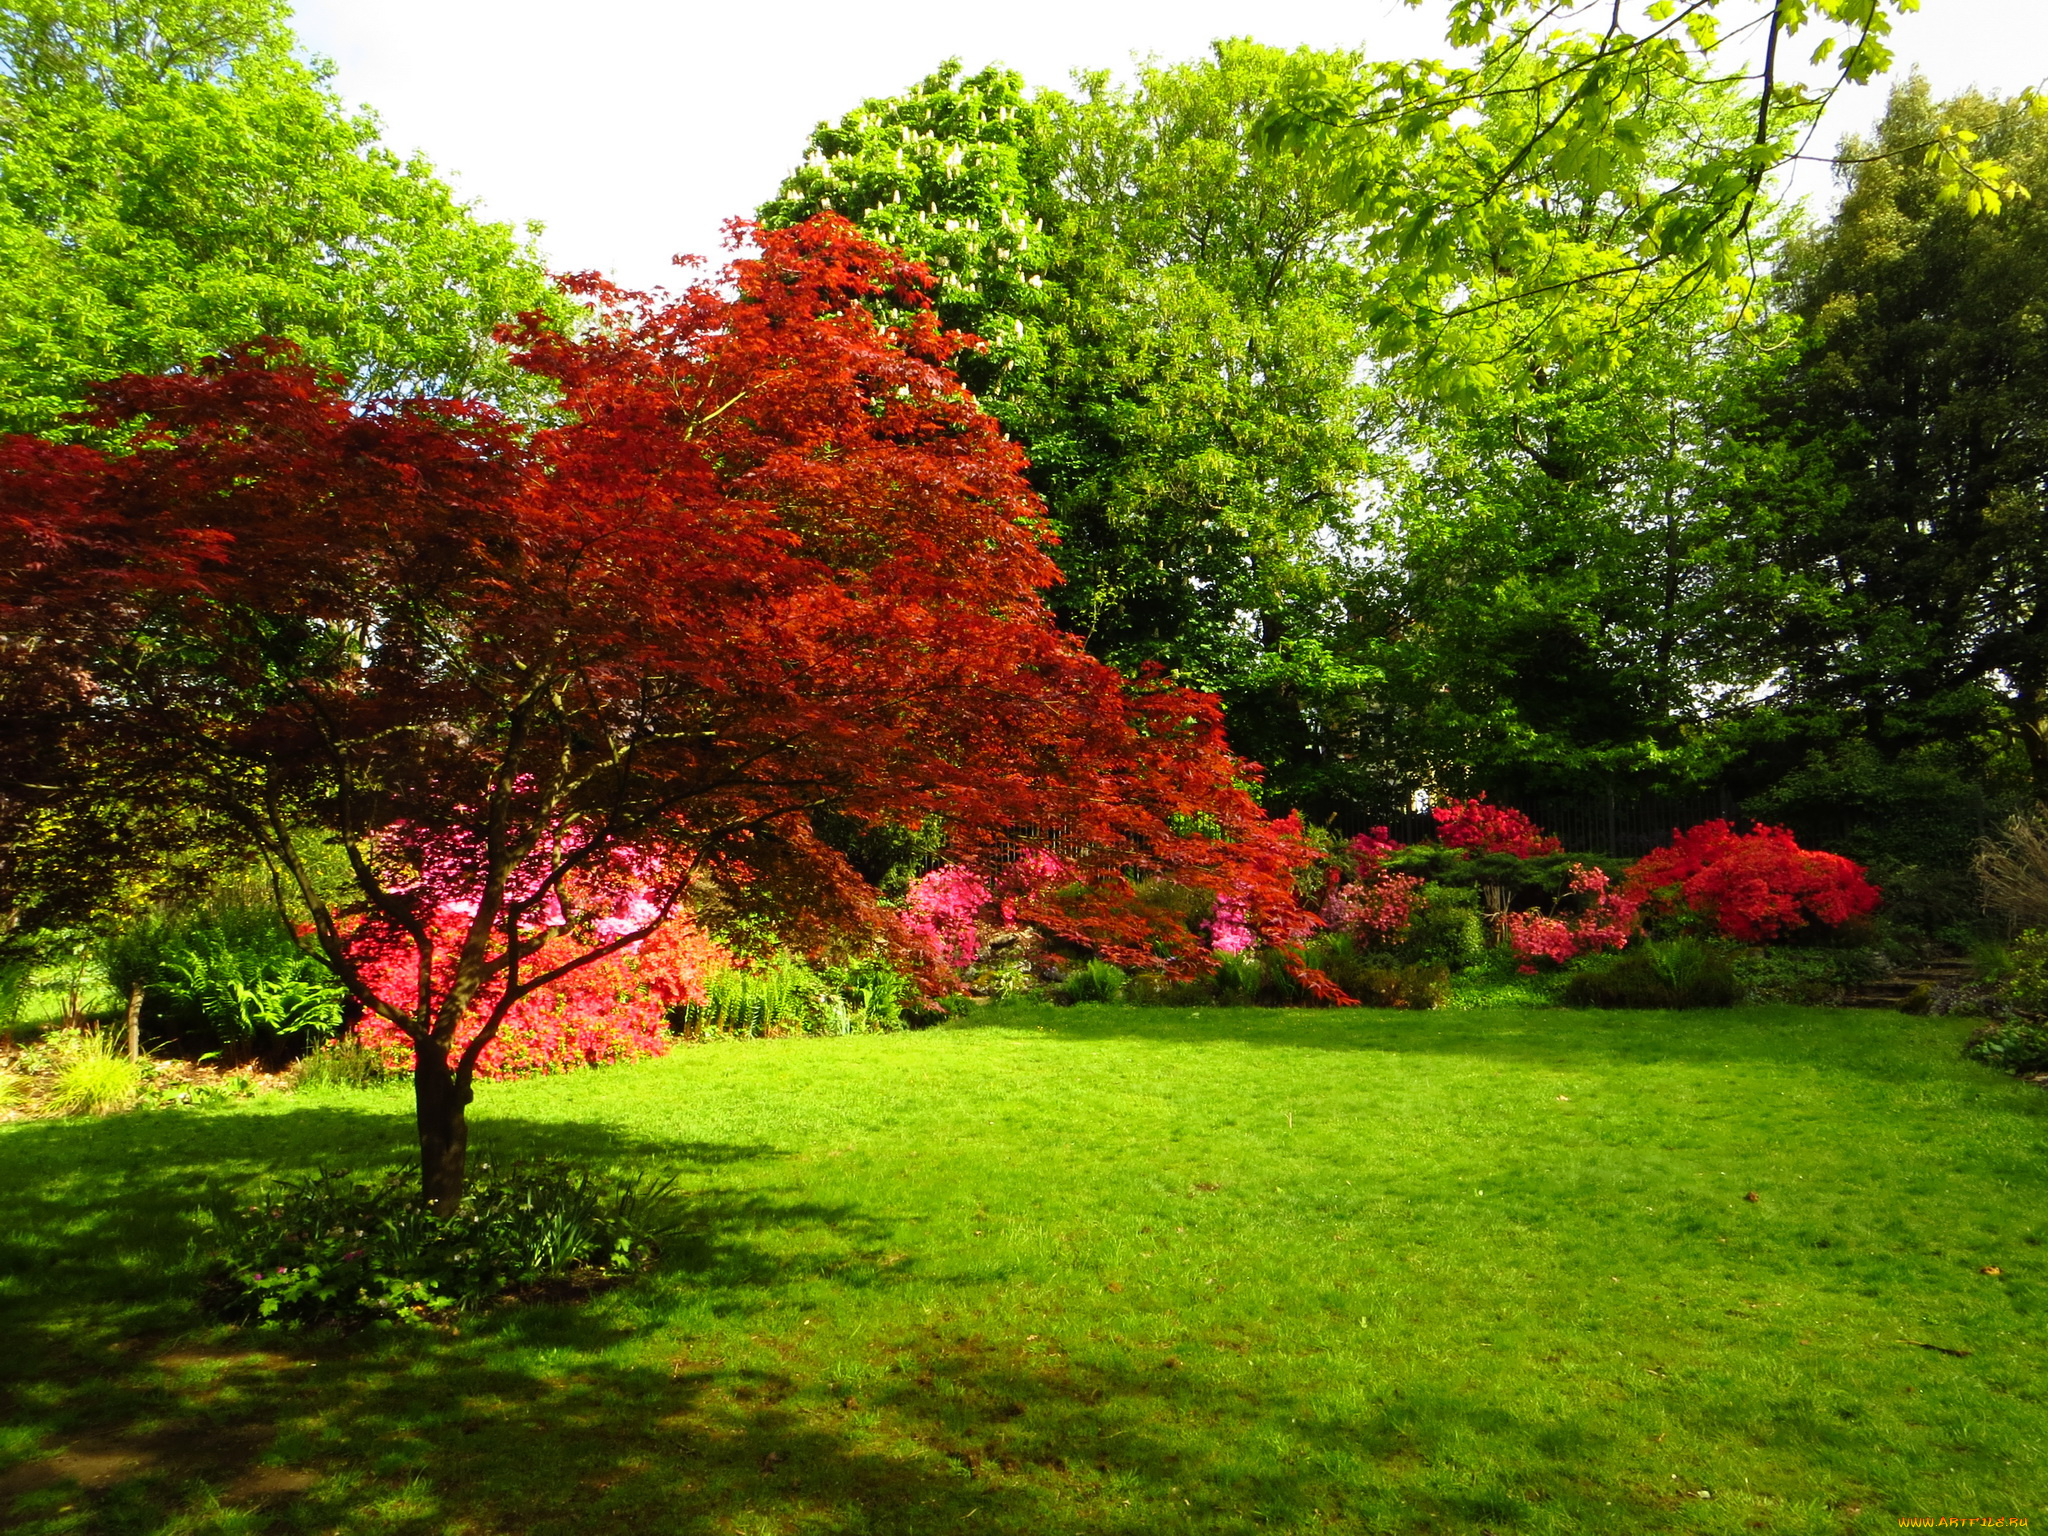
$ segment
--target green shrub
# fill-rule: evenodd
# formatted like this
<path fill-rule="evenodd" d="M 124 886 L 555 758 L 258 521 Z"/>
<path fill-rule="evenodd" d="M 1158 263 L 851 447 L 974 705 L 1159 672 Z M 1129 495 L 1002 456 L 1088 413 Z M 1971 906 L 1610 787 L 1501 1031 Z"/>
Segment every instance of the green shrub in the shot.
<path fill-rule="evenodd" d="M 228 1046 L 260 1047 L 330 1035 L 340 1028 L 343 989 L 320 959 L 302 949 L 274 908 L 232 900 L 191 913 L 156 917 L 113 934 L 101 947 L 101 960 L 115 994 L 125 997 L 133 984 L 144 988 L 153 1025 L 185 1038 Z"/>
<path fill-rule="evenodd" d="M 1619 955 L 1601 956 L 1580 962 L 1566 980 L 1561 999 L 1567 1006 L 1611 1008 L 1692 1008 L 1733 1006 L 1742 996 L 1728 954 L 1719 947 L 1686 937 L 1636 946 Z"/>
<path fill-rule="evenodd" d="M 1223 955 L 1218 962 L 1214 974 L 1214 987 L 1217 1001 L 1226 1006 L 1249 1006 L 1259 1003 L 1264 971 L 1256 952 L 1245 951 Z"/>
<path fill-rule="evenodd" d="M 298 1062 L 294 1070 L 295 1084 L 302 1088 L 340 1088 L 355 1089 L 375 1086 L 385 1081 L 388 1075 L 381 1058 L 352 1038 L 339 1038 L 322 1042 Z"/>
<path fill-rule="evenodd" d="M 1485 953 L 1485 932 L 1478 908 L 1478 890 L 1433 883 L 1426 884 L 1411 917 L 1410 925 L 1396 949 L 1400 959 L 1411 964 L 1462 969 L 1479 961 Z"/>
<path fill-rule="evenodd" d="M 1364 1006 L 1427 1009 L 1442 1006 L 1450 1000 L 1450 968 L 1442 963 L 1406 962 L 1394 957 L 1362 951 L 1348 934 L 1323 934 L 1303 947 L 1304 962 L 1321 971 L 1343 991 Z M 1311 1001 L 1304 996 L 1290 999 L 1297 1006 Z M 1298 992 L 1291 978 L 1283 978 Z"/>
<path fill-rule="evenodd" d="M 143 1074 L 139 1064 L 128 1059 L 111 1034 L 93 1030 L 67 1030 L 53 1036 L 46 1044 L 55 1068 L 46 1103 L 55 1113 L 105 1115 L 133 1108 L 140 1094 Z"/>
<path fill-rule="evenodd" d="M 1119 1001 L 1130 978 L 1121 968 L 1100 959 L 1092 959 L 1068 972 L 1060 987 L 1070 1003 L 1114 1003 Z"/>
<path fill-rule="evenodd" d="M 770 952 L 739 966 L 722 968 L 706 977 L 706 1003 L 679 1007 L 670 1016 L 675 1027 L 691 1036 L 815 1033 L 836 1034 L 903 1027 L 905 1006 L 915 999 L 911 980 L 881 960 L 866 960 L 816 968 L 786 952 Z"/>
<path fill-rule="evenodd" d="M 1974 1034 L 1964 1048 L 1964 1056 L 1993 1067 L 2020 1075 L 2048 1073 L 2048 1026 L 2036 1020 L 2014 1019 L 1987 1026 Z"/>
<path fill-rule="evenodd" d="M 33 955 L 17 954 L 0 959 L 0 1034 L 11 1033 L 21 1019 L 27 1000 L 33 989 L 37 962 Z"/>
<path fill-rule="evenodd" d="M 1180 979 L 1169 978 L 1154 972 L 1144 972 L 1132 977 L 1125 987 L 1122 1000 L 1128 1004 L 1187 1008 L 1205 1006 L 1216 1002 L 1217 994 L 1215 979 L 1210 976 L 1199 976 Z"/>
<path fill-rule="evenodd" d="M 823 983 L 802 962 L 780 957 L 743 966 L 724 967 L 705 977 L 706 1002 L 680 1009 L 681 1022 L 702 1034 L 762 1035 L 771 1032 L 802 1032 L 811 1017 L 815 995 L 823 991 Z"/>
<path fill-rule="evenodd" d="M 1732 962 L 1733 972 L 1745 998 L 1757 1002 L 1826 1006 L 1839 1004 L 1845 992 L 1876 975 L 1875 955 L 1867 949 L 1846 950 L 1774 947 L 1739 955 Z"/>
<path fill-rule="evenodd" d="M 2012 1006 L 2027 1014 L 2048 1014 L 2048 927 L 2026 931 L 2009 946 L 2003 988 Z"/>
<path fill-rule="evenodd" d="M 361 1176 L 332 1171 L 259 1189 L 248 1203 L 213 1213 L 207 1289 L 211 1306 L 232 1319 L 290 1326 L 327 1321 L 423 1320 L 504 1297 L 553 1289 L 586 1288 L 640 1272 L 653 1262 L 665 1229 L 658 1219 L 674 1185 L 581 1168 L 556 1159 L 478 1166 L 456 1214 L 440 1219 L 421 1203 L 416 1169 Z"/>
<path fill-rule="evenodd" d="M 1164 879 L 1155 878 L 1139 881 L 1134 889 L 1140 902 L 1175 913 L 1191 932 L 1203 932 L 1203 925 L 1213 917 L 1216 897 L 1213 891 Z"/>

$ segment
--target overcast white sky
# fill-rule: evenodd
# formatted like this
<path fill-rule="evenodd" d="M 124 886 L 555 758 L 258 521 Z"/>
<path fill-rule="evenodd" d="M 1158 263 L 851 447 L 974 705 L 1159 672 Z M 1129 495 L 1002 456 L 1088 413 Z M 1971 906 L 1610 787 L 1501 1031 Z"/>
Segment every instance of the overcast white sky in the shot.
<path fill-rule="evenodd" d="M 722 220 L 752 210 L 800 158 L 811 126 L 871 96 L 899 91 L 951 54 L 972 70 L 999 59 L 1037 85 L 1063 85 L 1075 67 L 1126 69 L 1134 53 L 1171 61 L 1200 55 L 1212 38 L 1245 34 L 1277 46 L 1361 47 L 1372 57 L 1443 56 L 1441 0 L 1412 9 L 1393 0 L 1264 0 L 1254 5 L 1210 0 L 1036 0 L 1002 5 L 959 0 L 898 0 L 884 6 L 801 0 L 579 0 L 300 0 L 296 26 L 307 48 L 334 61 L 343 99 L 375 108 L 394 150 L 423 153 L 491 218 L 545 223 L 542 247 L 557 270 L 597 268 L 636 286 L 667 281 L 674 252 L 716 255 Z M 2048 76 L 2048 0 L 1923 0 L 1923 12 L 1900 23 L 1897 50 L 1945 93 L 1972 85 L 2010 93 Z M 1882 102 L 1882 88 L 1853 93 L 1829 138 L 1867 125 Z"/>

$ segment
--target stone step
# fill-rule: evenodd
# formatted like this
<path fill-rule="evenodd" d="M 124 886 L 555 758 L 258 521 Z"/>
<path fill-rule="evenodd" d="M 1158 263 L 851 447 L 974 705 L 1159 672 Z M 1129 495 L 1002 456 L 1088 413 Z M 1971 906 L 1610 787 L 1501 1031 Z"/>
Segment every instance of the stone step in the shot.
<path fill-rule="evenodd" d="M 1896 1008 L 1911 999 L 1939 987 L 1962 985 L 1976 979 L 1976 968 L 1966 960 L 1932 961 L 1882 979 L 1869 981 L 1849 990 L 1844 999 L 1844 1006 L 1875 1008 Z"/>

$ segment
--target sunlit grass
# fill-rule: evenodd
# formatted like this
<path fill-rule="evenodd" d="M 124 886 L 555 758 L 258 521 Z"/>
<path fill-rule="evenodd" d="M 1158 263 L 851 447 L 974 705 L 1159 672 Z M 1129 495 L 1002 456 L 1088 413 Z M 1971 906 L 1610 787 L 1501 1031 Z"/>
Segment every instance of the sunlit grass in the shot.
<path fill-rule="evenodd" d="M 1957 1059 L 1962 1023 L 1790 1008 L 1670 1015 L 1191 1012 L 1092 1007 L 994 1012 L 974 1028 L 691 1047 L 662 1062 L 482 1089 L 478 1156 L 551 1150 L 683 1172 L 692 1214 L 655 1278 L 578 1306 L 486 1316 L 459 1334 L 240 1335 L 196 1322 L 182 1263 L 193 1203 L 263 1172 L 404 1155 L 403 1090 L 281 1097 L 239 1109 L 0 1130 L 6 1355 L 17 1404 L 0 1439 L 0 1518 L 25 1531 L 927 1532 L 1896 1530 L 1899 1514 L 2048 1516 L 2048 1414 L 2038 1376 L 2048 1333 L 2048 1095 Z"/>

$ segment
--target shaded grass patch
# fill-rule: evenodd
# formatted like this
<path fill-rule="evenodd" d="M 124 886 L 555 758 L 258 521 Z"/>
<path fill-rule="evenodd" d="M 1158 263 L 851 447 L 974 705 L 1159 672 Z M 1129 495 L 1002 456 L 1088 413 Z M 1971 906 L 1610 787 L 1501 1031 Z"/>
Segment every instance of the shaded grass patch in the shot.
<path fill-rule="evenodd" d="M 300 1095 L 193 1114 L 15 1125 L 0 1132 L 0 1317 L 15 1408 L 0 1435 L 0 1513 L 24 1531 L 926 1532 L 1879 1530 L 1906 1514 L 2032 1514 L 2044 1490 L 2044 1095 L 1957 1057 L 1961 1023 L 1786 1007 L 1696 1014 L 1191 1010 L 1002 1007 L 922 1034 L 709 1044 L 658 1062 L 486 1088 L 477 1107 L 477 1155 L 581 1157 L 678 1177 L 688 1220 L 648 1279 L 581 1304 L 486 1313 L 449 1334 L 279 1335 L 209 1326 L 191 1308 L 190 1211 L 282 1171 L 402 1158 L 410 1132 L 402 1088 Z"/>

